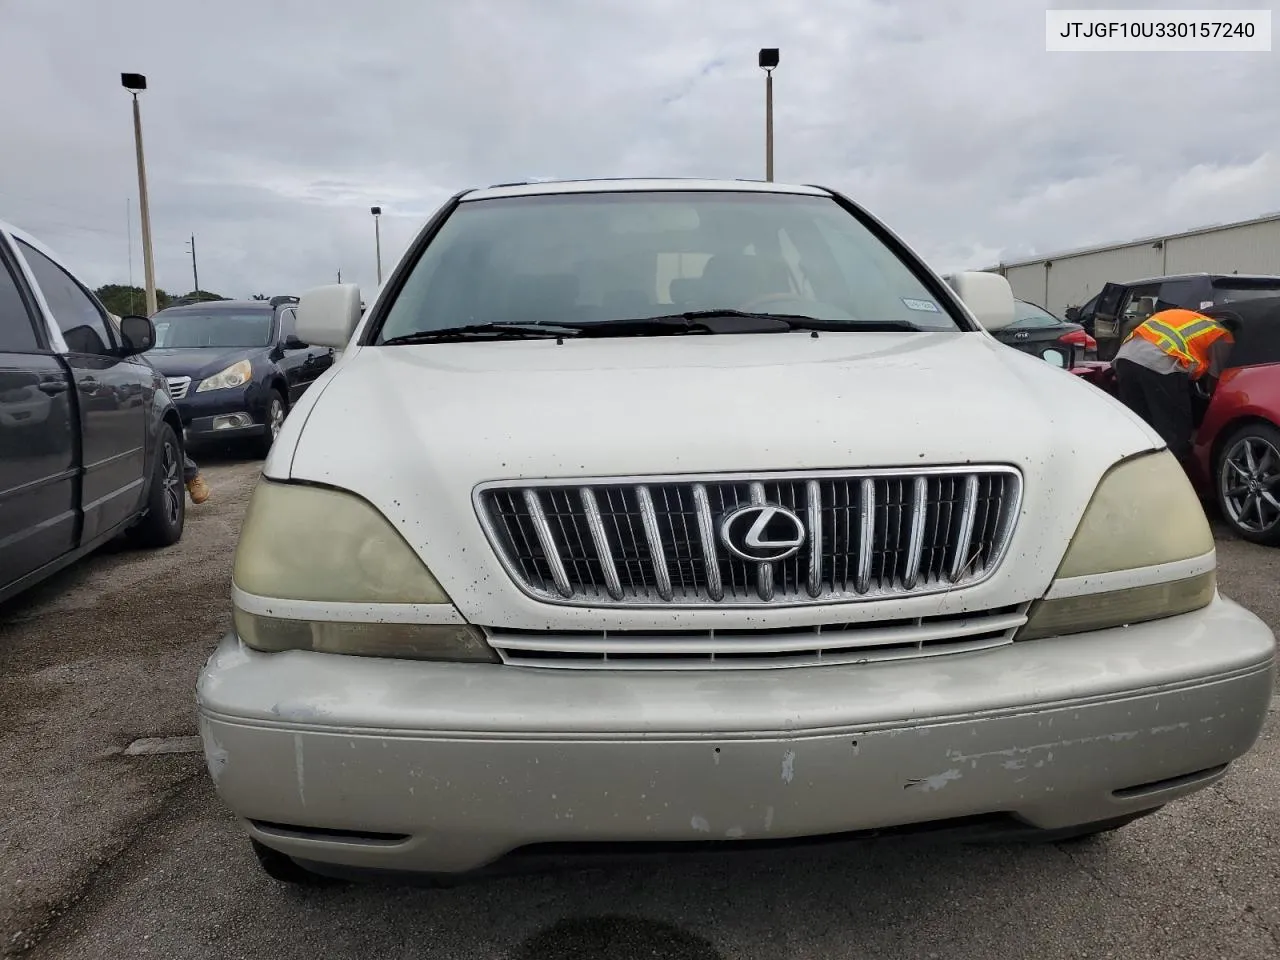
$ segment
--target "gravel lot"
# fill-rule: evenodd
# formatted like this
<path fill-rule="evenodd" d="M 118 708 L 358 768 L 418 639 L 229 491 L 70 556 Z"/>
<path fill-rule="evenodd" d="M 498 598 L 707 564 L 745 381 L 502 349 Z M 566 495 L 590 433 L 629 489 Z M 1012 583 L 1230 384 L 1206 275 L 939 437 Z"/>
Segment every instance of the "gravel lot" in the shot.
<path fill-rule="evenodd" d="M 934 842 L 874 841 L 840 852 L 757 853 L 485 881 L 439 890 L 364 885 L 302 892 L 277 886 L 258 871 L 246 844 L 214 795 L 198 754 L 127 756 L 121 751 L 136 738 L 194 735 L 193 677 L 228 623 L 231 548 L 259 463 L 226 461 L 207 466 L 214 499 L 189 511 L 187 533 L 178 547 L 152 554 L 117 549 L 94 556 L 0 613 L 0 954 L 45 958 L 466 958 L 733 958 L 978 957 L 1271 958 L 1280 955 L 1280 741 L 1275 708 L 1260 744 L 1222 783 L 1101 841 L 1046 847 L 973 847 Z M 1280 553 L 1220 538 L 1221 587 L 1280 630 Z"/>

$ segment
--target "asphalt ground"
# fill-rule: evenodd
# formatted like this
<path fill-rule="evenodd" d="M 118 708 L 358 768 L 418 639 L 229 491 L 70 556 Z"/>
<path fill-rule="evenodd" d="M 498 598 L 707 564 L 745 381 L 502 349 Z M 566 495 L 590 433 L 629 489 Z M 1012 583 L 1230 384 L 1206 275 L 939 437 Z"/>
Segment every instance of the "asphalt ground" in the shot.
<path fill-rule="evenodd" d="M 216 799 L 199 754 L 128 755 L 123 751 L 137 739 L 194 735 L 194 675 L 229 625 L 228 593 L 233 542 L 260 464 L 227 460 L 206 464 L 214 498 L 190 511 L 182 543 L 159 553 L 112 547 L 0 610 L 0 955 L 39 958 L 492 958 L 523 960 L 573 958 L 948 958 L 1269 958 L 1280 956 L 1280 731 L 1275 707 L 1258 746 L 1217 785 L 1105 838 L 1072 845 L 973 846 L 944 841 L 873 840 L 849 848 L 685 858 L 476 881 L 442 890 L 377 884 L 304 891 L 279 885 L 262 874 L 236 825 Z M 1220 588 L 1280 630 L 1280 551 L 1256 547 L 1219 536 Z"/>

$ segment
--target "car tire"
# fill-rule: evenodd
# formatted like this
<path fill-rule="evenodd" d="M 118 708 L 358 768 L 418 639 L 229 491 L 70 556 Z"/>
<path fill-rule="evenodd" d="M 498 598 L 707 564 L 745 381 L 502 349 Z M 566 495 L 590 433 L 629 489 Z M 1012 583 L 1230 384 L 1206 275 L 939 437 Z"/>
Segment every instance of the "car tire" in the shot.
<path fill-rule="evenodd" d="M 256 858 L 262 870 L 269 876 L 276 881 L 294 886 L 317 888 L 339 886 L 341 881 L 315 873 L 304 868 L 289 856 L 273 849 L 251 838 L 250 842 Z"/>
<path fill-rule="evenodd" d="M 1217 502 L 1224 520 L 1236 535 L 1250 542 L 1270 546 L 1280 546 L 1280 509 L 1272 505 L 1264 495 L 1280 503 L 1280 429 L 1267 422 L 1255 422 L 1244 425 L 1232 433 L 1221 445 L 1214 464 L 1214 483 Z"/>
<path fill-rule="evenodd" d="M 274 444 L 287 413 L 287 404 L 281 392 L 277 389 L 273 388 L 270 393 L 264 434 L 258 442 L 258 453 L 263 459 L 267 456 Z"/>
<path fill-rule="evenodd" d="M 158 548 L 172 545 L 181 538 L 185 523 L 186 492 L 183 476 L 183 451 L 176 434 L 169 424 L 163 423 L 158 431 L 156 453 L 146 503 L 146 512 L 139 522 L 129 530 L 129 537 L 136 545 L 148 548 Z"/>

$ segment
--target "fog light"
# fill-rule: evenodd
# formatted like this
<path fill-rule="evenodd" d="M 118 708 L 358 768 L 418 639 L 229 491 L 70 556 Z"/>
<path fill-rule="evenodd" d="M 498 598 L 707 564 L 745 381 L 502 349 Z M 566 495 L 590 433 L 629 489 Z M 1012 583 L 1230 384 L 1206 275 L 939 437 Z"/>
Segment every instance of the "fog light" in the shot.
<path fill-rule="evenodd" d="M 252 425 L 252 419 L 248 414 L 242 413 L 218 416 L 213 418 L 213 430 L 218 430 L 233 429 L 246 427 Z"/>

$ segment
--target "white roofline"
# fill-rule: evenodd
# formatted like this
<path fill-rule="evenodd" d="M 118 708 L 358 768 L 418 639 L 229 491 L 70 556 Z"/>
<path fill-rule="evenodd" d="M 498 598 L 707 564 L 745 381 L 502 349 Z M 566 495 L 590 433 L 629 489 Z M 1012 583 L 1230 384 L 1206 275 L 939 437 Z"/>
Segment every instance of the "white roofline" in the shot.
<path fill-rule="evenodd" d="M 462 195 L 462 202 L 505 197 L 577 193 L 661 191 L 715 191 L 794 194 L 816 196 L 829 196 L 828 192 L 818 187 L 749 180 L 718 180 L 685 178 L 653 179 L 596 179 L 565 181 L 546 181 L 498 185 L 474 190 Z"/>
<path fill-rule="evenodd" d="M 1228 223 L 1204 226 L 1183 231 L 1142 237 L 1122 242 L 1116 242 L 1071 249 L 1054 253 L 1011 261 L 1003 261 L 984 270 L 991 272 L 1067 259 L 1152 243 L 1159 241 L 1163 242 L 1276 221 L 1280 221 L 1280 212 L 1274 212 L 1250 219 Z"/>

